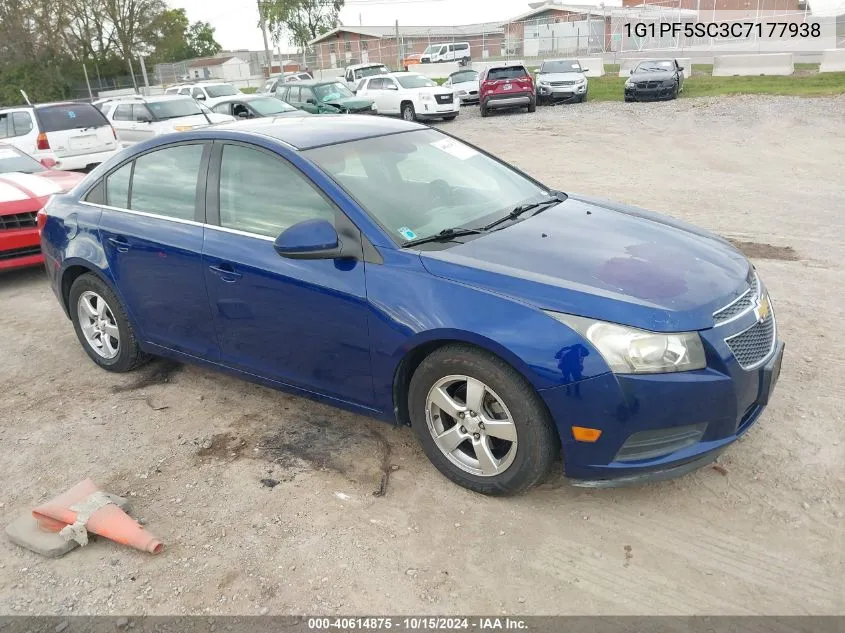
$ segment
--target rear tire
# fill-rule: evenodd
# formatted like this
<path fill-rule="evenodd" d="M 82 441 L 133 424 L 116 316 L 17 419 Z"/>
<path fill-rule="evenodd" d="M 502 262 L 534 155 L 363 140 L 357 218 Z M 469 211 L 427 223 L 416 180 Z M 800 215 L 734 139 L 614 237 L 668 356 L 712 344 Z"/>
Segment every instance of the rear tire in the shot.
<path fill-rule="evenodd" d="M 480 103 L 480 110 L 481 116 L 485 118 L 489 116 L 489 110 L 485 103 Z"/>
<path fill-rule="evenodd" d="M 427 456 L 441 473 L 457 484 L 479 493 L 491 495 L 508 495 L 522 492 L 542 480 L 559 453 L 560 443 L 553 423 L 543 403 L 532 386 L 517 371 L 496 356 L 467 345 L 451 344 L 436 350 L 421 363 L 411 379 L 408 401 L 412 426 Z"/>
<path fill-rule="evenodd" d="M 532 113 L 536 111 L 536 108 L 537 104 L 535 99 L 532 99 L 529 104 L 527 108 L 527 112 Z"/>
<path fill-rule="evenodd" d="M 117 297 L 108 285 L 93 273 L 86 273 L 77 278 L 72 285 L 69 294 L 69 310 L 76 333 L 83 348 L 92 360 L 102 368 L 112 372 L 120 373 L 132 371 L 152 358 L 140 349 L 138 339 L 122 305 Z"/>

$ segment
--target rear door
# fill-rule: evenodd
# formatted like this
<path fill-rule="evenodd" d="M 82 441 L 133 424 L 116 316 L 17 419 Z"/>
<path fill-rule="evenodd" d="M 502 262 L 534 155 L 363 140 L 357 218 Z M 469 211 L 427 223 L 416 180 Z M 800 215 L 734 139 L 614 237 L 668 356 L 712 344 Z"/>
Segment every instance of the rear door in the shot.
<path fill-rule="evenodd" d="M 154 122 L 154 118 L 148 107 L 142 103 L 137 103 L 132 105 L 132 115 L 135 126 L 135 132 L 140 142 L 151 139 L 156 136 L 156 125 Z"/>
<path fill-rule="evenodd" d="M 100 235 L 110 271 L 123 303 L 146 342 L 214 361 L 219 354 L 206 292 L 201 258 L 205 207 L 205 184 L 211 143 L 187 142 L 172 145 L 146 153 L 118 168 L 105 178 L 106 203 L 100 219 Z"/>
<path fill-rule="evenodd" d="M 36 115 L 39 121 L 41 131 L 46 134 L 50 147 L 59 159 L 64 158 L 111 151 L 115 149 L 116 143 L 112 129 L 108 121 L 98 109 L 89 104 L 58 104 L 36 108 Z"/>
<path fill-rule="evenodd" d="M 126 103 L 117 104 L 111 117 L 111 121 L 121 143 L 128 144 L 133 144 L 139 141 L 139 137 L 137 128 L 132 109 L 132 104 Z"/>

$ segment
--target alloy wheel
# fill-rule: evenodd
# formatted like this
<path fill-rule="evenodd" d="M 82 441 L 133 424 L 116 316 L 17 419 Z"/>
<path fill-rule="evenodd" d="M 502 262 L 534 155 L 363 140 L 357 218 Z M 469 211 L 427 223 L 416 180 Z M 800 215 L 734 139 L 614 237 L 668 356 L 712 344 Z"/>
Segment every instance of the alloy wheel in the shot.
<path fill-rule="evenodd" d="M 77 311 L 80 327 L 87 344 L 101 357 L 109 360 L 115 358 L 120 352 L 120 338 L 118 326 L 112 311 L 102 296 L 92 291 L 85 291 L 80 295 L 77 305 Z"/>
<path fill-rule="evenodd" d="M 517 430 L 508 408 L 500 397 L 485 383 L 469 376 L 451 375 L 438 380 L 430 390 L 426 402 L 426 416 L 428 428 L 436 445 L 447 459 L 461 469 L 476 476 L 490 477 L 502 474 L 513 463 L 517 450 Z"/>

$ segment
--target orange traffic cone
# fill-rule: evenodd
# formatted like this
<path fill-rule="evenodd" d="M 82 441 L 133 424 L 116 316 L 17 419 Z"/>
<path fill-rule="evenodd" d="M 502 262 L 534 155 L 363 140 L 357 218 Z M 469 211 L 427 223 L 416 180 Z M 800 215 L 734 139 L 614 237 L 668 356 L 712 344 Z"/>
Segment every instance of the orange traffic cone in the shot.
<path fill-rule="evenodd" d="M 33 509 L 33 515 L 44 529 L 54 531 L 69 529 L 71 534 L 81 534 L 83 541 L 86 530 L 119 543 L 155 554 L 160 553 L 163 549 L 163 544 L 148 532 L 109 499 L 92 480 L 86 479 L 50 501 Z"/>

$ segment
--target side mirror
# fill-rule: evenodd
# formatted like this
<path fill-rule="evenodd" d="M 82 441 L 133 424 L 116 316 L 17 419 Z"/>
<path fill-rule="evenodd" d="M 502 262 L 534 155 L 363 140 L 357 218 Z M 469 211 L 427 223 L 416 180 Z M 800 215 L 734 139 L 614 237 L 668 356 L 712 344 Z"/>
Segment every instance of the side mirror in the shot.
<path fill-rule="evenodd" d="M 205 94 L 201 93 L 194 98 L 197 100 L 204 101 L 206 98 Z"/>
<path fill-rule="evenodd" d="M 154 121 L 148 116 L 143 116 L 137 120 L 141 123 L 150 124 Z"/>
<path fill-rule="evenodd" d="M 245 111 L 241 111 L 237 114 L 237 118 L 244 119 L 246 119 L 250 117 L 249 112 Z"/>
<path fill-rule="evenodd" d="M 291 259 L 334 259 L 342 257 L 342 248 L 337 231 L 331 223 L 322 219 L 312 219 L 303 221 L 293 225 L 280 234 L 274 242 L 274 248 L 280 256 Z"/>
<path fill-rule="evenodd" d="M 633 75 L 634 74 L 634 70 L 632 68 L 629 72 L 630 75 Z"/>
<path fill-rule="evenodd" d="M 678 67 L 678 71 L 684 71 L 685 69 L 685 67 Z"/>
<path fill-rule="evenodd" d="M 310 99 L 307 99 L 306 103 L 312 105 L 318 105 L 317 101 L 313 98 L 308 98 Z"/>

